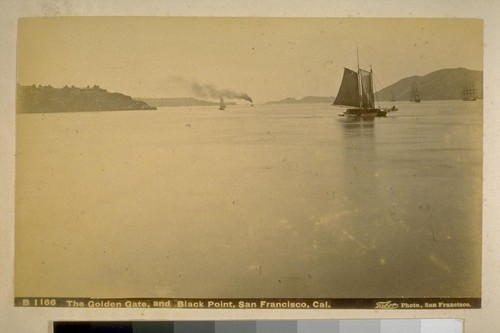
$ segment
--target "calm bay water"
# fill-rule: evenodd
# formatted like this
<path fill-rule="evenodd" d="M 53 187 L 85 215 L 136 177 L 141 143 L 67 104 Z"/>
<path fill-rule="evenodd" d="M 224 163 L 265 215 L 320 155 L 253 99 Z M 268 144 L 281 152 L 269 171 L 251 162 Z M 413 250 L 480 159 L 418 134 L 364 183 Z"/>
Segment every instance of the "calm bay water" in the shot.
<path fill-rule="evenodd" d="M 419 104 L 398 101 L 399 111 L 373 121 L 350 122 L 336 115 L 341 111 L 329 105 L 232 106 L 221 112 L 214 107 L 163 108 L 156 111 L 38 114 L 22 114 L 17 117 L 16 214 L 16 296 L 183 297 L 369 297 L 480 296 L 482 176 L 482 102 L 426 101 Z"/>

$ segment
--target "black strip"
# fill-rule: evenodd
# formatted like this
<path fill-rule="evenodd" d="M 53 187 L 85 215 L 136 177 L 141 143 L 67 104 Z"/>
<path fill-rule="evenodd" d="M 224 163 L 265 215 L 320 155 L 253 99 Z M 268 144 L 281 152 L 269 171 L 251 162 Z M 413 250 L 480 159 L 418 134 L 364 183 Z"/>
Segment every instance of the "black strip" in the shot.
<path fill-rule="evenodd" d="M 208 309 L 313 309 L 317 310 L 324 309 L 379 309 L 383 310 L 406 309 L 411 310 L 428 309 L 481 309 L 481 298 L 369 298 L 309 299 L 252 298 L 234 299 L 230 298 L 218 299 L 184 298 L 69 298 L 31 297 L 17 297 L 15 301 L 15 306 L 22 307 L 54 307 L 77 308 L 142 308 L 146 309 L 157 308 Z"/>

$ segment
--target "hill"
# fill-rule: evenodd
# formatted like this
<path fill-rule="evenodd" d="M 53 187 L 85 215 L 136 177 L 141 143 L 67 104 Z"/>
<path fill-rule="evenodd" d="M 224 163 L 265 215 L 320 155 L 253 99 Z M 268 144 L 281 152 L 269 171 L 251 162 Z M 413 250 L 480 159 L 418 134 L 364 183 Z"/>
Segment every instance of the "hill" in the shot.
<path fill-rule="evenodd" d="M 336 97 L 330 96 L 332 97 L 312 96 L 307 96 L 299 100 L 290 97 L 288 98 L 283 99 L 279 101 L 273 101 L 265 103 L 267 104 L 292 104 L 296 103 L 298 104 L 302 103 L 302 104 L 323 103 L 327 103 L 331 104 L 335 98 Z"/>
<path fill-rule="evenodd" d="M 137 99 L 145 102 L 150 105 L 157 107 L 171 107 L 192 106 L 206 106 L 219 105 L 219 102 L 212 102 L 198 99 L 190 97 L 183 97 L 179 98 L 137 98 Z M 235 104 L 230 102 L 226 102 L 226 105 Z"/>
<path fill-rule="evenodd" d="M 115 92 L 110 92 L 97 86 L 84 88 L 71 87 L 55 88 L 48 86 L 25 86 L 17 85 L 17 113 L 42 113 L 65 112 L 94 111 L 140 110 L 152 110 L 157 109 L 141 101 L 137 101 L 126 95 Z"/>
<path fill-rule="evenodd" d="M 424 76 L 413 76 L 405 78 L 377 92 L 375 97 L 379 100 L 389 100 L 392 98 L 405 101 L 410 99 L 410 91 L 412 84 L 416 84 L 420 96 L 423 101 L 428 100 L 453 100 L 462 99 L 462 90 L 468 84 L 474 84 L 477 91 L 477 98 L 483 99 L 483 71 L 478 71 L 470 70 L 463 68 L 454 68 L 452 69 L 443 69 L 432 72 Z"/>

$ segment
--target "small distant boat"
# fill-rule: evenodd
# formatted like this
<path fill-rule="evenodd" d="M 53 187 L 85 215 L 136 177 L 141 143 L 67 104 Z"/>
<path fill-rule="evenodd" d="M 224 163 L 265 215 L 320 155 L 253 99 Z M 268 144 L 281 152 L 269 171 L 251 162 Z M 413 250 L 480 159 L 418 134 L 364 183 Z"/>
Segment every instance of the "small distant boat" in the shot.
<path fill-rule="evenodd" d="M 413 83 L 410 92 L 410 101 L 416 103 L 420 103 L 421 100 L 419 94 L 418 89 L 416 83 Z"/>
<path fill-rule="evenodd" d="M 398 111 L 398 108 L 397 107 L 393 105 L 391 108 L 383 108 L 383 110 L 385 110 L 387 112 L 393 112 Z"/>
<path fill-rule="evenodd" d="M 462 91 L 463 101 L 476 101 L 477 99 L 476 89 L 475 88 L 473 83 L 466 83 Z"/>
<path fill-rule="evenodd" d="M 333 105 L 355 107 L 346 109 L 340 116 L 342 116 L 359 119 L 368 119 L 376 117 L 384 117 L 387 115 L 387 111 L 383 109 L 375 107 L 375 102 L 373 84 L 373 70 L 367 71 L 359 68 L 359 55 L 358 57 L 358 68 L 357 72 L 347 68 L 344 68 L 344 73 L 340 88 Z"/>
<path fill-rule="evenodd" d="M 224 110 L 226 107 L 226 103 L 225 105 L 222 95 L 220 98 L 220 103 L 219 110 Z"/>

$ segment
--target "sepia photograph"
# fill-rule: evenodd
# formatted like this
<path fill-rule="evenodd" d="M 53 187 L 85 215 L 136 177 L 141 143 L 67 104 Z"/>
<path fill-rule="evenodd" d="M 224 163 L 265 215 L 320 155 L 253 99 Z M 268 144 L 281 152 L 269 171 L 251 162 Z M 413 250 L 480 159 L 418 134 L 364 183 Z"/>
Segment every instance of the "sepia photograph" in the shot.
<path fill-rule="evenodd" d="M 444 309 L 481 307 L 481 273 L 483 185 L 483 25 L 482 19 L 442 18 L 174 17 L 114 17 L 24 17 L 17 20 L 14 295 L 18 306 L 119 307 L 151 307 L 154 300 L 164 299 L 163 307 L 200 308 L 313 308 Z"/>

